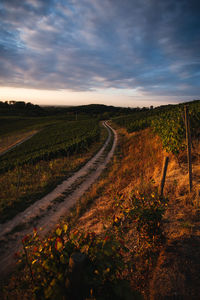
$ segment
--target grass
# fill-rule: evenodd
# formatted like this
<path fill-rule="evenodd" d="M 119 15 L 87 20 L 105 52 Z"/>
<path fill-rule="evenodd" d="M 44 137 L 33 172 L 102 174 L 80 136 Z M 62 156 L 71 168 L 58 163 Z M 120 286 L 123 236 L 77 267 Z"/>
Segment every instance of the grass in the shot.
<path fill-rule="evenodd" d="M 81 220 L 80 222 L 85 229 L 87 226 L 87 213 L 88 215 L 88 219 L 96 218 L 96 227 L 99 225 L 102 229 L 102 220 L 103 218 L 106 225 L 107 219 L 114 213 L 112 206 L 123 190 L 128 186 L 132 189 L 136 188 L 141 191 L 147 191 L 151 190 L 153 185 L 150 183 L 152 179 L 152 172 L 159 166 L 161 169 L 162 163 L 161 144 L 159 143 L 159 139 L 156 137 L 148 130 L 143 131 L 142 136 L 141 133 L 128 135 L 123 130 L 119 130 L 119 142 L 115 152 L 115 156 L 104 171 L 98 180 L 85 194 L 73 209 L 67 219 L 70 223 L 72 227 L 77 225 L 78 220 L 83 216 L 83 224 Z M 150 158 L 151 164 L 148 160 L 148 152 L 151 156 Z M 91 215 L 91 210 L 94 213 Z"/>
<path fill-rule="evenodd" d="M 195 225 L 188 221 L 184 221 L 180 223 L 180 226 L 186 229 L 191 229 L 195 227 Z"/>

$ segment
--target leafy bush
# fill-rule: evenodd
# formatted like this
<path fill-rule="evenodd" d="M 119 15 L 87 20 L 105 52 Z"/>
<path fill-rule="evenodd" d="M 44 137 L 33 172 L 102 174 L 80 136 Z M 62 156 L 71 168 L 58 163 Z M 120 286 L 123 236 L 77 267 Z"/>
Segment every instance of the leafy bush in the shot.
<path fill-rule="evenodd" d="M 131 292 L 128 283 L 124 280 L 121 281 L 121 274 L 125 267 L 122 257 L 122 252 L 127 250 L 124 246 L 111 235 L 106 235 L 102 238 L 94 233 L 82 233 L 77 231 L 70 233 L 66 224 L 61 225 L 63 226 L 58 226 L 54 233 L 50 236 L 41 240 L 36 230 L 33 235 L 27 235 L 23 240 L 24 253 L 22 258 L 26 263 L 28 267 L 31 281 L 34 287 L 34 293 L 37 299 L 62 299 L 63 295 L 70 294 L 69 285 L 66 285 L 66 279 L 70 277 L 69 260 L 72 254 L 78 252 L 86 254 L 88 261 L 83 271 L 84 288 L 83 292 L 85 297 L 95 297 L 95 299 L 102 299 L 102 294 L 104 299 L 119 299 L 129 299 L 131 298 L 121 298 L 122 290 L 126 289 L 125 294 L 129 297 Z"/>
<path fill-rule="evenodd" d="M 185 129 L 184 120 L 181 111 L 172 111 L 174 112 L 170 112 L 163 114 L 162 114 L 153 120 L 152 121 L 152 127 L 154 131 L 155 132 L 160 136 L 162 140 L 163 146 L 167 152 L 172 152 L 173 154 L 177 154 L 182 150 L 185 148 L 185 140 L 184 142 L 185 134 Z"/>
<path fill-rule="evenodd" d="M 113 223 L 114 226 L 118 226 L 120 223 L 120 226 L 127 226 L 127 224 L 133 223 L 135 224 L 135 228 L 138 233 L 140 239 L 145 240 L 145 242 L 151 243 L 153 247 L 157 244 L 158 245 L 163 240 L 162 223 L 162 218 L 166 208 L 167 204 L 167 199 L 161 199 L 157 192 L 153 192 L 149 194 L 144 194 L 136 191 L 132 193 L 128 202 L 124 201 L 123 196 L 118 202 L 117 200 L 116 205 L 121 208 L 118 213 L 114 216 Z"/>

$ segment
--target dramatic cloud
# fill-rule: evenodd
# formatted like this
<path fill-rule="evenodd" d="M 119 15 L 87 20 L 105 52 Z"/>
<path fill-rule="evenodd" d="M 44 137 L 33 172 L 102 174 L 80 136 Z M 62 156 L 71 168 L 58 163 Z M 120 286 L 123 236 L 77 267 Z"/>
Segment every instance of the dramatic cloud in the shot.
<path fill-rule="evenodd" d="M 44 89 L 68 89 L 76 91 L 90 91 L 111 89 L 139 90 L 145 95 L 156 96 L 181 96 L 200 97 L 200 4 L 198 0 L 92 0 L 4 0 L 0 1 L 0 86 L 6 86 Z"/>

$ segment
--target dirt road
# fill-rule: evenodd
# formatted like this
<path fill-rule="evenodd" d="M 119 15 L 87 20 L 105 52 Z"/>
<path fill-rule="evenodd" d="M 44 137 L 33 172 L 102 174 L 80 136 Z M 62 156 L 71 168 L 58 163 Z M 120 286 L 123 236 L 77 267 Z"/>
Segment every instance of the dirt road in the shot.
<path fill-rule="evenodd" d="M 60 217 L 64 216 L 69 210 L 79 199 L 98 178 L 112 157 L 117 143 L 117 134 L 105 121 L 103 124 L 108 132 L 108 138 L 102 147 L 95 156 L 88 161 L 86 165 L 76 172 L 71 177 L 64 181 L 51 192 L 41 199 L 37 201 L 25 210 L 9 221 L 3 224 L 0 224 L 0 267 L 1 271 L 0 278 L 8 274 L 12 271 L 15 262 L 13 254 L 21 248 L 21 238 L 28 233 L 33 233 L 33 227 L 42 228 L 41 235 L 45 235 L 50 230 L 59 222 Z"/>

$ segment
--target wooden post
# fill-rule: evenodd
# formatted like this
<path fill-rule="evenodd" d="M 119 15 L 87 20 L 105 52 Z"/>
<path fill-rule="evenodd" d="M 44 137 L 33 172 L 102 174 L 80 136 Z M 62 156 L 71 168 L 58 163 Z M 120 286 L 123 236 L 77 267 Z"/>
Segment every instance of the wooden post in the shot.
<path fill-rule="evenodd" d="M 163 193 L 165 182 L 165 181 L 167 170 L 169 159 L 168 155 L 167 157 L 165 157 L 163 168 L 162 174 L 162 178 L 160 186 L 160 196 L 163 197 Z"/>
<path fill-rule="evenodd" d="M 189 122 L 188 105 L 185 105 L 185 119 L 186 135 L 187 151 L 188 165 L 189 181 L 189 192 L 193 191 L 192 190 L 192 169 L 191 152 L 191 139 L 189 123 Z"/>
<path fill-rule="evenodd" d="M 66 280 L 65 285 L 67 289 L 67 292 L 66 299 L 75 300 L 84 300 L 85 298 L 85 291 L 86 287 L 84 285 L 84 272 L 86 261 L 86 255 L 80 252 L 74 252 L 71 256 L 69 260 L 69 274 L 67 279 Z"/>

